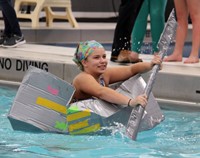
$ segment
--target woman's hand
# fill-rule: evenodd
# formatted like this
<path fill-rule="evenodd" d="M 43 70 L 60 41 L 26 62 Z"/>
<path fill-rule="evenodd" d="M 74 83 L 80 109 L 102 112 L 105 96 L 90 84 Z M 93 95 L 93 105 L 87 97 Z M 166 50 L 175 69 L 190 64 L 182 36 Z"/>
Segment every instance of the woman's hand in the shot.
<path fill-rule="evenodd" d="M 154 55 L 154 57 L 151 62 L 151 67 L 152 67 L 157 64 L 158 65 L 160 65 L 160 70 L 162 68 L 162 64 L 161 66 L 162 62 L 161 57 L 158 55 Z"/>
<path fill-rule="evenodd" d="M 135 107 L 137 105 L 142 105 L 140 106 L 145 107 L 146 106 L 148 101 L 147 100 L 147 96 L 144 94 L 138 96 L 134 99 L 131 99 L 130 104 L 128 104 L 132 107 Z"/>

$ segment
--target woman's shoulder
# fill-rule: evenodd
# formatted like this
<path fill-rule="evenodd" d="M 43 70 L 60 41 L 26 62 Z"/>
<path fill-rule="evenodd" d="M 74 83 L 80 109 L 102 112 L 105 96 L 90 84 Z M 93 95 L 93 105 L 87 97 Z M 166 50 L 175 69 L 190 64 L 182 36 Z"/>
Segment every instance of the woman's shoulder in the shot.
<path fill-rule="evenodd" d="M 84 72 L 82 72 L 78 74 L 75 78 L 75 79 L 84 78 L 88 78 L 92 77 L 92 75 Z"/>
<path fill-rule="evenodd" d="M 82 72 L 80 73 L 73 79 L 73 83 L 77 82 L 81 82 L 85 80 L 85 81 L 90 79 L 92 76 L 92 75 Z"/>

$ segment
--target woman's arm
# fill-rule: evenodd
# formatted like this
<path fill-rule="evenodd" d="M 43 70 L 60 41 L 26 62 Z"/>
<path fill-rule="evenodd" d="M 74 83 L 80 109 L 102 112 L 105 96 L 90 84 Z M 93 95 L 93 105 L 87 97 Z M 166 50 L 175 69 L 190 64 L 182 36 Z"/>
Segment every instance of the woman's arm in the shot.
<path fill-rule="evenodd" d="M 117 82 L 126 80 L 131 77 L 139 73 L 143 73 L 148 71 L 152 69 L 153 65 L 157 64 L 161 64 L 161 59 L 158 55 L 154 57 L 151 62 L 142 62 L 126 66 L 122 66 L 107 68 L 107 71 L 105 73 L 105 78 L 109 85 L 110 84 Z"/>
<path fill-rule="evenodd" d="M 114 90 L 110 88 L 102 86 L 90 75 L 88 74 L 82 74 L 77 77 L 74 82 L 75 88 L 77 88 L 84 93 L 88 94 L 95 97 L 106 101 L 112 103 L 120 105 L 127 105 L 128 107 L 128 104 L 133 107 L 134 106 L 138 104 L 145 105 L 147 104 L 147 100 L 145 95 L 142 95 L 130 100 L 130 98 L 122 94 L 121 94 Z"/>

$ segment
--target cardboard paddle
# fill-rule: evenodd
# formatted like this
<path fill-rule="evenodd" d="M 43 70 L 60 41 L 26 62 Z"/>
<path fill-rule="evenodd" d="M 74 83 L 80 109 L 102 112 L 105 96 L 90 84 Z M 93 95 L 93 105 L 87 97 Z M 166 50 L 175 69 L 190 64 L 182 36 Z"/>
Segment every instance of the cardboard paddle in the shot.
<path fill-rule="evenodd" d="M 176 19 L 175 12 L 174 8 L 171 12 L 164 29 L 160 37 L 158 44 L 159 50 L 159 54 L 162 60 L 163 60 L 164 57 L 167 51 L 171 41 L 175 33 L 177 24 Z M 132 140 L 136 140 L 137 135 L 141 120 L 145 109 L 140 105 L 137 105 L 132 111 L 127 124 L 126 131 L 127 136 L 131 138 Z M 144 92 L 147 96 L 147 98 L 148 98 L 150 94 L 154 83 L 156 78 L 156 75 L 160 68 L 160 65 L 154 65 L 152 69 L 152 72 L 145 88 Z"/>

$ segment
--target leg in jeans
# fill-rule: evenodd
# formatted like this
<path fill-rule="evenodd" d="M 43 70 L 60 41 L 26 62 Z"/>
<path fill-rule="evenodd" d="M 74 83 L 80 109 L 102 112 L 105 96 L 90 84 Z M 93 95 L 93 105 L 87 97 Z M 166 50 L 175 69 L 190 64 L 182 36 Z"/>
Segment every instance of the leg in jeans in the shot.
<path fill-rule="evenodd" d="M 3 35 L 1 37 L 0 42 L 0 46 L 7 48 L 11 48 L 16 47 L 25 43 L 27 42 L 25 40 L 20 29 L 19 23 L 17 17 L 16 18 L 16 13 L 12 5 L 10 0 L 0 0 L 0 5 L 2 9 L 3 16 L 5 27 Z"/>
<path fill-rule="evenodd" d="M 0 0 L 0 5 L 2 9 L 3 17 L 5 25 L 4 33 L 7 34 L 14 34 L 20 36 L 22 35 L 18 21 L 17 16 L 16 18 L 16 13 L 13 7 L 12 6 L 11 1 L 9 0 Z"/>

